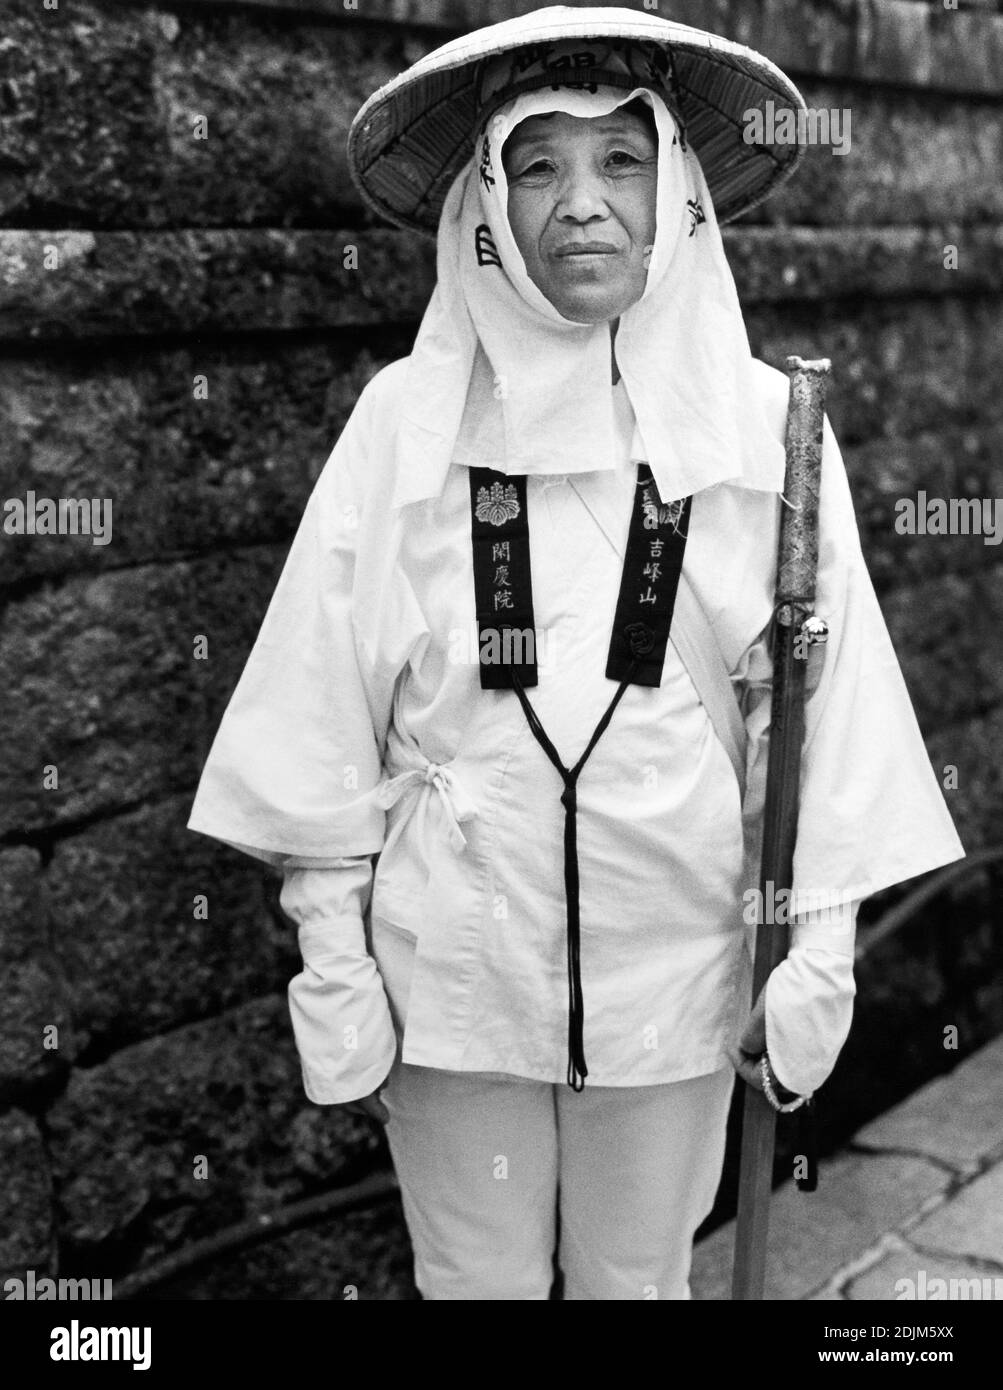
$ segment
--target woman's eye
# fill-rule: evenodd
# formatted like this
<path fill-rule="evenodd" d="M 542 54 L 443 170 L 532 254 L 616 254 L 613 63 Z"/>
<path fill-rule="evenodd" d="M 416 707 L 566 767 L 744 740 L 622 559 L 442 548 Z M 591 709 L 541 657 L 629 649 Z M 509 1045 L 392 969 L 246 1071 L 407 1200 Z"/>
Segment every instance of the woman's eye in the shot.
<path fill-rule="evenodd" d="M 636 164 L 640 162 L 636 156 L 625 150 L 619 150 L 610 152 L 607 162 L 612 163 L 617 167 L 627 167 L 632 164 Z"/>
<path fill-rule="evenodd" d="M 543 159 L 539 159 L 528 165 L 516 173 L 515 177 L 520 178 L 530 175 L 539 174 L 544 174 L 550 171 L 551 167 L 550 162 Z"/>

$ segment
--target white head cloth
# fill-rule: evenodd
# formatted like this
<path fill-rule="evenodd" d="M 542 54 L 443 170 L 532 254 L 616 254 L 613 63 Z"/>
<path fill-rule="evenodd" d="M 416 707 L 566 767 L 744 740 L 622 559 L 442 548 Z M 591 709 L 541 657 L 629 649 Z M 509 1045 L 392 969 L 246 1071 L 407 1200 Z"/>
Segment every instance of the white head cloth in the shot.
<path fill-rule="evenodd" d="M 501 156 L 503 142 L 522 119 L 559 110 L 578 117 L 599 117 L 640 96 L 652 106 L 659 140 L 655 239 L 644 294 L 622 315 L 616 339 L 616 359 L 637 423 L 631 457 L 648 460 L 664 503 L 723 481 L 778 492 L 783 487 L 784 451 L 767 424 L 756 387 L 746 329 L 703 172 L 666 104 L 651 89 L 600 87 L 594 92 L 571 89 L 528 91 L 498 109 L 474 160 L 459 174 L 446 199 L 438 233 L 438 282 L 414 345 L 403 401 L 395 505 L 437 493 L 450 462 L 491 467 L 507 474 L 565 474 L 614 468 L 616 457 L 608 324 L 585 325 L 566 320 L 531 282 L 506 216 L 508 188 Z"/>

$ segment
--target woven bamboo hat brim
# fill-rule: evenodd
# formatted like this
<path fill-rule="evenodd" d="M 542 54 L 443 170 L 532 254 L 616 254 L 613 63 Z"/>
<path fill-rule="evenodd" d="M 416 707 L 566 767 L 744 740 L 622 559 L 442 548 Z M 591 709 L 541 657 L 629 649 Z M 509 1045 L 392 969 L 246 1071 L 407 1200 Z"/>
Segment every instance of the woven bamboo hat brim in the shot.
<path fill-rule="evenodd" d="M 719 223 L 729 222 L 770 196 L 791 175 L 804 153 L 797 114 L 807 108 L 795 85 L 768 59 L 751 49 L 700 29 L 620 7 L 581 8 L 554 6 L 472 32 L 437 49 L 374 93 L 355 116 L 348 138 L 349 170 L 368 206 L 397 226 L 436 235 L 444 199 L 457 174 L 472 155 L 475 132 L 484 118 L 477 104 L 477 85 L 485 60 L 514 49 L 575 39 L 637 40 L 666 48 L 674 75 L 670 101 L 685 122 L 686 137 L 703 167 Z M 748 143 L 744 137 L 749 109 L 765 110 L 769 100 L 777 113 L 793 110 L 800 139 L 786 143 Z"/>

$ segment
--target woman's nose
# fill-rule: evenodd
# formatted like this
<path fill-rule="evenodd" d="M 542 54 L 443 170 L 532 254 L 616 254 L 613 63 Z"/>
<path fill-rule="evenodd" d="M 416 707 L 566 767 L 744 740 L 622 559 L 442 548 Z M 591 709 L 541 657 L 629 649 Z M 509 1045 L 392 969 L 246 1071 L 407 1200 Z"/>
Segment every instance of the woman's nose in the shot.
<path fill-rule="evenodd" d="M 561 187 L 555 212 L 561 220 L 584 222 L 609 215 L 601 180 L 592 173 L 582 171 L 569 175 Z"/>

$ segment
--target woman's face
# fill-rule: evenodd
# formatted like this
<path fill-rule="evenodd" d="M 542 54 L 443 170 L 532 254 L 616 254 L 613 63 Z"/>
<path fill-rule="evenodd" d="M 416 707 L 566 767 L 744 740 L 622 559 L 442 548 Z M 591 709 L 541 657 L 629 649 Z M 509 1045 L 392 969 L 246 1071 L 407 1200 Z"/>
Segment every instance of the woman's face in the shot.
<path fill-rule="evenodd" d="M 616 319 L 644 293 L 647 270 L 645 251 L 654 244 L 657 176 L 657 138 L 643 118 L 620 107 L 605 117 L 583 118 L 560 112 L 530 117 L 519 124 L 505 142 L 502 156 L 509 187 L 507 208 L 510 225 L 532 282 L 565 318 L 585 324 Z"/>

